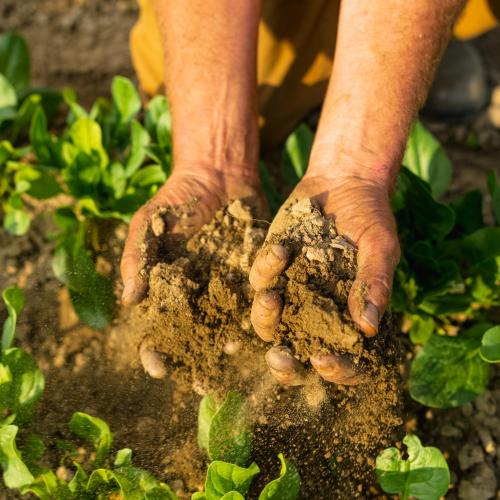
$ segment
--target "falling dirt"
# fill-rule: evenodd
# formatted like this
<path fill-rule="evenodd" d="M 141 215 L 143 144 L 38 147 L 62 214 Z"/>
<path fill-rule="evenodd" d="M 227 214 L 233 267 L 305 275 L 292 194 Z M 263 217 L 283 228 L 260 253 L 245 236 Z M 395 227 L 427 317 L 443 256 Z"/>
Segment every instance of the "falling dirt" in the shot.
<path fill-rule="evenodd" d="M 347 295 L 356 272 L 354 246 L 336 233 L 333 225 L 307 200 L 296 205 L 280 219 L 285 232 L 280 232 L 274 222 L 271 240 L 286 245 L 290 255 L 290 265 L 276 285 L 284 300 L 283 316 L 276 335 L 275 343 L 291 345 L 298 360 L 307 361 L 309 355 L 321 349 L 340 354 L 348 353 L 359 369 L 366 372 L 365 382 L 355 388 L 325 383 L 309 369 L 306 384 L 299 388 L 284 388 L 275 383 L 268 371 L 264 361 L 265 346 L 253 332 L 250 321 L 250 311 L 253 293 L 248 282 L 248 274 L 256 253 L 264 241 L 268 226 L 254 217 L 251 209 L 238 199 L 222 209 L 195 235 L 184 239 L 167 231 L 171 210 L 164 210 L 156 215 L 144 251 L 153 246 L 159 261 L 147 263 L 149 274 L 149 295 L 133 313 L 131 330 L 141 333 L 135 341 L 164 354 L 167 363 L 180 387 L 191 387 L 200 393 L 215 392 L 221 396 L 232 388 L 246 394 L 254 416 L 254 458 L 267 475 L 262 474 L 255 486 L 256 490 L 278 470 L 277 453 L 282 452 L 297 465 L 302 477 L 304 498 L 332 498 L 361 497 L 366 494 L 366 485 L 373 483 L 372 473 L 374 458 L 381 448 L 389 444 L 393 430 L 401 423 L 399 416 L 397 360 L 390 319 L 384 319 L 378 340 L 366 340 L 351 320 L 347 308 Z"/>

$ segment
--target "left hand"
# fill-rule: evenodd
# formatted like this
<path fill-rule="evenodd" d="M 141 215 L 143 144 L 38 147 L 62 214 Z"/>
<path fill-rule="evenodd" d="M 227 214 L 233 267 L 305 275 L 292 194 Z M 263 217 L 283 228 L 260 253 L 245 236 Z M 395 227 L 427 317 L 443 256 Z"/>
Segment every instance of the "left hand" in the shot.
<path fill-rule="evenodd" d="M 344 173 L 335 176 L 329 175 L 307 174 L 297 186 L 286 203 L 307 197 L 319 203 L 325 216 L 333 218 L 339 234 L 347 235 L 358 247 L 357 259 L 358 271 L 348 299 L 349 310 L 352 318 L 366 336 L 373 336 L 377 333 L 379 322 L 390 301 L 394 271 L 400 257 L 400 252 L 395 222 L 390 205 L 390 190 L 388 185 L 376 178 L 372 179 L 349 173 Z M 259 252 L 250 272 L 250 282 L 256 293 L 252 309 L 252 323 L 257 334 L 266 342 L 273 340 L 273 333 L 280 321 L 282 302 L 278 294 L 269 288 L 276 278 L 287 266 L 287 249 L 279 245 L 265 245 Z M 353 385 L 361 382 L 363 375 L 357 372 L 348 359 L 331 353 L 318 353 L 310 358 L 313 367 L 324 380 L 340 384 Z M 270 349 L 265 357 L 272 374 L 283 385 L 300 385 L 304 380 L 304 369 L 288 348 L 280 346 Z M 366 300 L 361 300 L 360 286 L 367 290 Z"/>

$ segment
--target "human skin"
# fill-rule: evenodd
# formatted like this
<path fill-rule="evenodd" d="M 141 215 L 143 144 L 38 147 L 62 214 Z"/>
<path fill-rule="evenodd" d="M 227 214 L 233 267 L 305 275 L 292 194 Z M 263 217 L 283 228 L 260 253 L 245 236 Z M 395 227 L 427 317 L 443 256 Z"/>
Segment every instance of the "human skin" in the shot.
<path fill-rule="evenodd" d="M 319 201 L 326 216 L 334 218 L 339 231 L 349 237 L 358 246 L 358 273 L 349 298 L 350 315 L 367 337 L 376 335 L 379 321 L 390 299 L 393 274 L 399 258 L 399 245 L 389 200 L 396 179 L 410 126 L 427 93 L 435 68 L 450 37 L 454 21 L 466 0 L 416 0 L 412 2 L 397 0 L 359 0 L 341 4 L 334 65 L 307 172 L 288 200 L 310 197 Z M 140 272 L 140 235 L 157 207 L 197 201 L 197 218 L 189 223 L 189 231 L 195 231 L 230 199 L 243 196 L 260 203 L 261 198 L 258 174 L 258 138 L 256 88 L 256 51 L 260 1 L 251 0 L 155 0 L 163 36 L 167 90 L 172 112 L 174 173 L 152 200 L 138 211 L 132 220 L 121 264 L 124 286 L 123 303 L 134 304 L 141 300 L 146 291 L 146 283 Z M 281 314 L 281 298 L 269 288 L 286 266 L 287 250 L 276 246 L 260 250 L 250 273 L 250 281 L 257 293 L 252 310 L 254 329 L 263 340 L 270 341 Z M 311 358 L 312 365 L 325 380 L 345 384 L 358 383 L 361 379 L 347 360 L 329 353 L 319 353 Z M 290 352 L 282 348 L 271 348 L 265 359 L 278 382 L 294 385 L 302 381 L 304 370 Z M 140 351 L 146 370 L 153 376 L 164 376 L 159 358 L 145 347 Z M 368 291 L 362 304 L 355 292 L 361 285 Z"/>

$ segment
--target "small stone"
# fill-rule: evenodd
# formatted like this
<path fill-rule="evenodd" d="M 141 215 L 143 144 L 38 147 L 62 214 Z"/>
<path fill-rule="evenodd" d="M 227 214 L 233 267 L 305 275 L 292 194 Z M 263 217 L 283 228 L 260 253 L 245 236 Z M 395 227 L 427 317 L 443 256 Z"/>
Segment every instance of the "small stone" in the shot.
<path fill-rule="evenodd" d="M 462 436 L 462 431 L 453 425 L 449 424 L 444 424 L 441 429 L 441 432 L 440 432 L 443 437 L 452 438 L 461 438 Z"/>
<path fill-rule="evenodd" d="M 458 495 L 461 500 L 489 500 L 495 497 L 497 482 L 494 471 L 485 463 L 481 463 L 472 469 L 467 479 L 462 480 L 458 488 Z"/>
<path fill-rule="evenodd" d="M 305 198 L 292 205 L 292 206 L 290 210 L 291 214 L 295 215 L 296 216 L 302 216 L 304 215 L 313 213 L 314 209 L 310 199 L 309 198 Z"/>
<path fill-rule="evenodd" d="M 156 237 L 158 237 L 165 233 L 166 226 L 165 228 L 165 223 L 162 212 L 157 212 L 153 214 L 151 221 L 151 226 L 153 233 Z"/>
<path fill-rule="evenodd" d="M 466 417 L 471 417 L 474 411 L 471 403 L 469 403 L 467 404 L 462 406 L 461 410 L 463 415 Z"/>
<path fill-rule="evenodd" d="M 479 429 L 478 430 L 478 434 L 484 449 L 485 449 L 486 453 L 490 454 L 494 454 L 496 449 L 491 434 L 487 429 L 483 428 Z"/>
<path fill-rule="evenodd" d="M 306 247 L 305 250 L 305 254 L 306 258 L 310 261 L 316 261 L 324 263 L 328 262 L 327 261 L 326 256 L 324 251 L 320 249 L 312 247 Z"/>
<path fill-rule="evenodd" d="M 473 466 L 482 463 L 484 460 L 484 455 L 482 450 L 480 446 L 468 443 L 461 448 L 458 454 L 458 459 L 460 467 L 463 471 L 467 470 Z"/>
<path fill-rule="evenodd" d="M 479 411 L 484 413 L 487 415 L 492 416 L 496 414 L 497 406 L 492 394 L 488 389 L 482 394 L 475 399 L 474 404 Z"/>
<path fill-rule="evenodd" d="M 250 211 L 247 207 L 244 207 L 240 200 L 235 200 L 227 207 L 227 212 L 236 219 L 242 221 L 247 222 L 252 220 L 252 215 Z"/>

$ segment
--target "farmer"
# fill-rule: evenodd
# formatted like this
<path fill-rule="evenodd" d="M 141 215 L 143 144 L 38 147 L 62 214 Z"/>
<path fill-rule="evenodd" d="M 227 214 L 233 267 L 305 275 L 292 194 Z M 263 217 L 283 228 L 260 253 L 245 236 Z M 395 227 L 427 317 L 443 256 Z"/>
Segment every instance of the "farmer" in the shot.
<path fill-rule="evenodd" d="M 152 200 L 137 212 L 131 222 L 121 265 L 124 304 L 136 304 L 147 290 L 139 269 L 141 232 L 157 207 L 197 201 L 196 216 L 190 221 L 191 229 L 201 228 L 229 199 L 248 197 L 262 199 L 258 170 L 259 135 L 264 145 L 278 144 L 308 113 L 324 103 L 307 172 L 292 194 L 293 198 L 309 197 L 318 200 L 327 216 L 334 217 L 339 231 L 358 244 L 358 273 L 348 302 L 351 315 L 366 336 L 376 335 L 380 319 L 390 300 L 393 276 L 400 254 L 395 223 L 389 202 L 401 162 L 409 128 L 425 100 L 438 63 L 455 27 L 457 37 L 471 37 L 495 25 L 500 9 L 500 1 L 466 0 L 344 0 L 264 0 L 261 6 L 259 0 L 155 0 L 154 9 L 148 0 L 140 0 L 141 16 L 131 35 L 132 57 L 144 92 L 152 96 L 166 87 L 172 111 L 174 172 Z M 280 296 L 265 290 L 286 267 L 287 251 L 277 244 L 261 251 L 253 264 L 249 279 L 257 293 L 252 311 L 253 328 L 262 339 L 269 340 L 281 314 Z M 474 53 L 465 44 L 449 63 L 465 73 L 464 78 L 446 78 L 446 66 L 443 79 L 449 86 L 444 94 L 437 88 L 430 102 L 439 113 L 471 112 L 484 105 L 486 93 Z M 348 384 L 359 382 L 359 376 L 346 358 L 324 353 L 311 357 L 311 364 L 326 381 Z M 265 357 L 278 382 L 292 385 L 302 382 L 302 367 L 289 351 L 274 346 Z M 166 373 L 158 355 L 145 347 L 140 351 L 144 366 L 152 376 L 161 377 Z M 369 300 L 361 301 L 355 292 L 365 282 Z"/>

